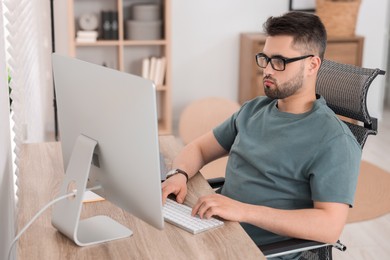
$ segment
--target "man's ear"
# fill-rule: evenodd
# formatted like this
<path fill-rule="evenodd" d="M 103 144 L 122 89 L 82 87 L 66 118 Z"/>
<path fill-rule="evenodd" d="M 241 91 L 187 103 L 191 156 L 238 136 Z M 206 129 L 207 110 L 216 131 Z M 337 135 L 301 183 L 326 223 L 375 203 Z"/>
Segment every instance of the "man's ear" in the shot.
<path fill-rule="evenodd" d="M 309 75 L 312 75 L 317 73 L 321 65 L 321 61 L 320 57 L 316 56 L 315 56 L 311 58 L 310 61 L 309 65 L 308 70 Z"/>

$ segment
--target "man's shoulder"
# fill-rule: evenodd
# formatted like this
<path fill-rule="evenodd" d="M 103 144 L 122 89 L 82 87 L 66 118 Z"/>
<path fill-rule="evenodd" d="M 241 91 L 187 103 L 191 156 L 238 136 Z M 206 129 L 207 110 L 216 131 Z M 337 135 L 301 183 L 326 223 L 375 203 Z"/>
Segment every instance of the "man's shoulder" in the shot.
<path fill-rule="evenodd" d="M 317 116 L 317 120 L 321 122 L 321 127 L 317 129 L 323 133 L 325 138 L 322 140 L 329 140 L 335 138 L 347 138 L 352 140 L 357 143 L 356 137 L 355 136 L 345 122 L 342 121 L 329 107 L 325 105 L 318 113 Z"/>

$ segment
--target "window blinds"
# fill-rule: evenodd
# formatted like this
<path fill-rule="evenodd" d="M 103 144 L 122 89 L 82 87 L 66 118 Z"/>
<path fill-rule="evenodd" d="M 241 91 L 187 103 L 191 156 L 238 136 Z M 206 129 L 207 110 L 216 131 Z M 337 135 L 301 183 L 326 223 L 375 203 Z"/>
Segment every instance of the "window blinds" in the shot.
<path fill-rule="evenodd" d="M 53 119 L 54 115 L 52 103 L 53 98 L 50 55 L 51 54 L 50 15 L 50 2 L 39 0 L 3 0 L 4 6 L 4 17 L 6 25 L 6 44 L 7 64 L 12 78 L 11 83 L 12 92 L 11 95 L 12 101 L 13 119 L 15 123 L 14 130 L 17 149 L 20 149 L 20 144 L 26 142 L 40 142 L 48 139 L 53 131 L 54 127 Z"/>
<path fill-rule="evenodd" d="M 0 54 L 1 84 L 5 75 L 9 71 L 11 77 L 12 119 L 12 145 L 16 159 L 11 159 L 10 131 L 6 132 L 6 124 L 2 125 L 0 132 L 1 145 L 0 150 L 0 205 L 5 211 L 0 214 L 0 259 L 6 259 L 8 251 L 9 242 L 13 240 L 16 222 L 15 213 L 17 208 L 15 202 L 15 195 L 13 183 L 17 183 L 19 159 L 23 143 L 28 142 L 40 142 L 54 139 L 53 89 L 50 57 L 51 53 L 50 16 L 50 2 L 41 0 L 2 0 L 0 4 L 0 11 L 2 15 L 0 19 L 0 51 L 4 55 Z M 9 115 L 8 96 L 5 88 L 0 84 L 2 88 L 0 92 L 0 122 L 9 122 Z M 12 160 L 15 162 L 14 175 L 12 171 Z"/>

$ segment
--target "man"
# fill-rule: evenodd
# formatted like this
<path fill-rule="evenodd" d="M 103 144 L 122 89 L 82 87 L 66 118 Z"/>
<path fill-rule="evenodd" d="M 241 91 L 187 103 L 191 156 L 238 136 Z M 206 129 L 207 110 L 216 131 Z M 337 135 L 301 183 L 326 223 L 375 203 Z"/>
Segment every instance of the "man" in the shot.
<path fill-rule="evenodd" d="M 188 144 L 174 160 L 173 166 L 191 177 L 204 165 L 213 160 L 222 156 L 229 155 L 226 173 L 226 181 L 220 193 L 201 197 L 193 208 L 192 213 L 204 218 L 218 216 L 226 220 L 239 221 L 256 244 L 262 245 L 286 239 L 290 237 L 333 243 L 337 241 L 346 221 L 349 207 L 352 206 L 356 187 L 361 155 L 361 149 L 354 136 L 349 130 L 326 105 L 326 101 L 315 93 L 317 74 L 323 58 L 326 46 L 326 31 L 320 19 L 313 14 L 296 12 L 291 12 L 279 17 L 270 17 L 263 26 L 267 37 L 264 48 L 256 57 L 257 64 L 263 69 L 263 80 L 266 97 L 259 97 L 247 102 L 230 118 L 213 130 Z M 178 202 L 183 203 L 187 192 L 185 174 L 171 175 L 162 185 L 163 201 L 170 194 L 175 194 Z"/>

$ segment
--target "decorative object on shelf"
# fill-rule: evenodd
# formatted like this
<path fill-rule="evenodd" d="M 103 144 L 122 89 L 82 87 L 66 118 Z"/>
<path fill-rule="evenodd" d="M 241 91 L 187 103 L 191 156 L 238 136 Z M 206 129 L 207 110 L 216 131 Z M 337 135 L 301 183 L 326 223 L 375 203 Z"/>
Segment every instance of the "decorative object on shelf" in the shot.
<path fill-rule="evenodd" d="M 316 13 L 321 19 L 325 26 L 327 30 L 328 36 L 342 37 L 343 36 L 355 36 L 355 31 L 357 18 L 359 11 L 361 0 L 316 0 Z"/>
<path fill-rule="evenodd" d="M 316 4 L 316 0 L 290 0 L 289 3 L 289 10 L 292 11 L 299 11 L 314 12 L 315 10 Z"/>
<path fill-rule="evenodd" d="M 102 29 L 101 27 L 102 34 L 101 39 L 104 40 L 114 40 L 118 39 L 118 12 L 114 11 L 102 11 L 101 14 L 101 19 Z"/>
<path fill-rule="evenodd" d="M 160 21 L 144 21 L 128 20 L 127 22 L 126 20 L 127 31 L 127 35 L 129 40 L 154 40 L 161 39 L 161 30 L 162 22 Z"/>
<path fill-rule="evenodd" d="M 161 19 L 160 12 L 160 6 L 157 4 L 137 4 L 133 6 L 133 19 L 139 21 L 156 21 Z"/>
<path fill-rule="evenodd" d="M 132 15 L 133 19 L 126 21 L 127 37 L 130 40 L 156 40 L 162 38 L 162 25 L 161 16 L 160 5 L 156 4 L 135 4 L 132 9 Z"/>
<path fill-rule="evenodd" d="M 78 20 L 79 29 L 81 29 L 77 31 L 76 37 L 76 41 L 80 43 L 87 43 L 96 42 L 98 35 L 99 18 L 96 14 L 88 13 L 81 15 Z"/>
<path fill-rule="evenodd" d="M 76 42 L 81 43 L 87 43 L 96 42 L 98 37 L 98 32 L 96 31 L 91 31 L 79 30 L 78 32 L 77 30 L 76 41 Z"/>
<path fill-rule="evenodd" d="M 86 14 L 81 15 L 79 19 L 78 18 L 78 23 L 81 30 L 89 31 L 93 31 L 98 29 L 99 23 L 99 19 L 97 15 L 95 14 L 90 13 L 86 13 Z"/>
<path fill-rule="evenodd" d="M 110 12 L 111 29 L 110 34 L 110 39 L 118 39 L 118 12 Z"/>

